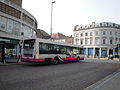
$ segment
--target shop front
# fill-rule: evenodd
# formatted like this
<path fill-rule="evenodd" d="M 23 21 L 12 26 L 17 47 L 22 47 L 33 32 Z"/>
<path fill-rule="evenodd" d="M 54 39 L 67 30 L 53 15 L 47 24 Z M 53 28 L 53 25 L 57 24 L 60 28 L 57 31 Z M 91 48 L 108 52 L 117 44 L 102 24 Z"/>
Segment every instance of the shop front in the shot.
<path fill-rule="evenodd" d="M 100 48 L 102 49 L 101 52 L 102 57 L 107 57 L 107 48 Z"/>
<path fill-rule="evenodd" d="M 12 39 L 0 38 L 0 62 L 16 62 L 18 60 L 19 54 L 19 40 Z"/>
<path fill-rule="evenodd" d="M 88 48 L 88 56 L 93 56 L 93 48 Z"/>
<path fill-rule="evenodd" d="M 95 48 L 95 57 L 100 57 L 100 48 Z"/>

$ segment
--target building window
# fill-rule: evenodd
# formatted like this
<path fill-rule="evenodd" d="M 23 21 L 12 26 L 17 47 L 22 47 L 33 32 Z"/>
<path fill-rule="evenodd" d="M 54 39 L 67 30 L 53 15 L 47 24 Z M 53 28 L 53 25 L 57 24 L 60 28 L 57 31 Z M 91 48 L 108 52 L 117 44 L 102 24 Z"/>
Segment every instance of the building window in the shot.
<path fill-rule="evenodd" d="M 0 31 L 6 31 L 6 25 L 7 19 L 4 17 L 0 17 Z"/>
<path fill-rule="evenodd" d="M 83 44 L 83 40 L 81 40 L 80 44 L 81 42 L 81 46 Z"/>
<path fill-rule="evenodd" d="M 80 44 L 79 43 L 79 39 L 76 39 L 76 45 Z"/>
<path fill-rule="evenodd" d="M 106 39 L 103 39 L 103 44 L 106 44 Z"/>
<path fill-rule="evenodd" d="M 97 38 L 95 40 L 95 44 L 99 44 L 100 40 L 101 39 Z"/>
<path fill-rule="evenodd" d="M 92 32 L 90 32 L 90 36 L 92 36 Z"/>
<path fill-rule="evenodd" d="M 97 32 L 96 30 L 95 35 L 98 35 L 98 31 Z"/>
<path fill-rule="evenodd" d="M 103 31 L 103 35 L 106 35 L 106 31 Z"/>
<path fill-rule="evenodd" d="M 93 40 L 91 39 L 90 39 L 90 43 L 91 45 Z"/>
<path fill-rule="evenodd" d="M 80 34 L 82 38 L 83 34 L 83 33 Z"/>
<path fill-rule="evenodd" d="M 113 40 L 111 38 L 110 40 L 110 44 L 113 44 Z"/>
<path fill-rule="evenodd" d="M 100 27 L 102 27 L 102 23 L 100 23 Z"/>
<path fill-rule="evenodd" d="M 117 32 L 115 32 L 116 37 L 117 36 Z"/>
<path fill-rule="evenodd" d="M 85 36 L 88 36 L 88 33 L 85 33 Z"/>
<path fill-rule="evenodd" d="M 76 37 L 79 37 L 78 33 L 77 35 L 76 33 Z"/>
<path fill-rule="evenodd" d="M 116 38 L 115 41 L 117 43 L 118 38 Z"/>
<path fill-rule="evenodd" d="M 85 44 L 88 44 L 88 39 L 85 39 Z"/>
<path fill-rule="evenodd" d="M 29 37 L 29 38 L 33 36 L 33 31 L 30 30 L 33 30 L 29 27 L 25 25 L 22 26 L 22 27 L 24 34 L 24 36 Z"/>
<path fill-rule="evenodd" d="M 20 31 L 21 27 L 20 28 L 21 24 L 18 22 L 14 21 L 14 20 L 3 17 L 0 17 L 0 31 L 2 31 L 13 34 L 18 35 L 20 35 Z"/>
<path fill-rule="evenodd" d="M 110 31 L 110 35 L 112 35 L 112 31 Z"/>

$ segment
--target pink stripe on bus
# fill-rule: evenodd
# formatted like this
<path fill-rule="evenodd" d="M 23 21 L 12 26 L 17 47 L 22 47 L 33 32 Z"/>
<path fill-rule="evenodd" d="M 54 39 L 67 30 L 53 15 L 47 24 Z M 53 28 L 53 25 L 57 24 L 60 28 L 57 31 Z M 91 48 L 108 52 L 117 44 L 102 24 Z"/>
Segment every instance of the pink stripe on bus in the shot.
<path fill-rule="evenodd" d="M 44 59 L 35 59 L 25 58 L 20 59 L 23 61 L 44 61 Z"/>

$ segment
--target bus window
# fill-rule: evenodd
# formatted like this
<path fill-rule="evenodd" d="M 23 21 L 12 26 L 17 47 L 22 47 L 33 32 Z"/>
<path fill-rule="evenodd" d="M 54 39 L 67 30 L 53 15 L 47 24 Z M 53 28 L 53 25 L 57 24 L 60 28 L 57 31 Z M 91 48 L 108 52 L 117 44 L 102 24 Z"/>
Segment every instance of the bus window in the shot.
<path fill-rule="evenodd" d="M 58 45 L 54 45 L 54 54 L 60 54 L 60 49 Z"/>
<path fill-rule="evenodd" d="M 78 48 L 74 47 L 73 50 L 73 54 L 78 54 L 79 52 Z"/>
<path fill-rule="evenodd" d="M 39 53 L 42 54 L 48 54 L 49 52 L 48 48 L 48 44 L 46 43 L 44 43 L 40 42 L 39 45 Z"/>
<path fill-rule="evenodd" d="M 53 54 L 54 52 L 54 44 L 48 44 L 48 48 L 49 54 Z"/>
<path fill-rule="evenodd" d="M 24 40 L 24 48 L 34 48 L 34 46 L 35 40 Z"/>
<path fill-rule="evenodd" d="M 66 48 L 64 46 L 60 46 L 60 53 L 62 54 L 66 54 Z"/>

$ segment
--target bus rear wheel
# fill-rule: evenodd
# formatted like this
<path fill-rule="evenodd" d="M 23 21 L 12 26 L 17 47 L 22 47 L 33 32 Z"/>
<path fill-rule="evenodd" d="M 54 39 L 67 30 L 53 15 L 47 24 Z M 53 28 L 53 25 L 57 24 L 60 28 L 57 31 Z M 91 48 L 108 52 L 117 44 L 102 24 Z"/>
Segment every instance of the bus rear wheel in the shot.
<path fill-rule="evenodd" d="M 54 60 L 54 64 L 57 65 L 59 62 L 58 58 L 55 58 Z"/>

